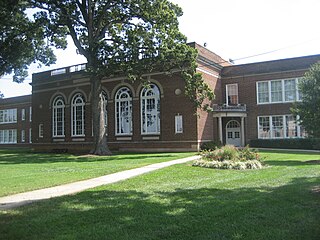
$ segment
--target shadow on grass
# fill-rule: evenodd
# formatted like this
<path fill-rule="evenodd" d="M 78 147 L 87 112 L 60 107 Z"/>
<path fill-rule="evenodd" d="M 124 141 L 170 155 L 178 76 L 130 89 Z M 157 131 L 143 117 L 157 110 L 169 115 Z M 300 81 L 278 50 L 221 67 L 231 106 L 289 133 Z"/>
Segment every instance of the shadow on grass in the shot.
<path fill-rule="evenodd" d="M 139 240 L 146 239 L 179 239 L 183 240 L 200 239 L 216 239 L 220 240 L 229 239 L 317 239 L 320 234 L 319 222 L 320 212 L 319 205 L 320 197 L 310 191 L 313 187 L 320 184 L 320 180 L 315 178 L 298 178 L 287 185 L 276 188 L 254 188 L 232 189 L 207 188 L 191 189 L 177 189 L 173 192 L 148 192 L 125 190 L 120 191 L 96 190 L 88 191 L 75 195 L 42 202 L 21 208 L 16 211 L 0 214 L 0 235 L 5 239 L 110 239 L 114 240 L 121 239 Z"/>
<path fill-rule="evenodd" d="M 297 166 L 314 165 L 320 165 L 320 160 L 310 160 L 306 161 L 288 160 L 269 160 L 264 160 L 263 162 L 268 165 L 273 166 Z"/>
<path fill-rule="evenodd" d="M 147 157 L 154 158 L 167 158 L 174 157 L 174 154 L 148 154 L 150 155 L 136 153 L 128 154 L 124 153 L 120 153 L 110 156 L 86 156 L 67 154 L 61 154 L 39 153 L 35 153 L 19 151 L 16 153 L 12 151 L 0 151 L 0 165 L 5 164 L 28 164 L 37 163 L 35 164 L 44 163 L 71 162 L 95 162 L 99 161 L 130 160 L 141 160 Z"/>

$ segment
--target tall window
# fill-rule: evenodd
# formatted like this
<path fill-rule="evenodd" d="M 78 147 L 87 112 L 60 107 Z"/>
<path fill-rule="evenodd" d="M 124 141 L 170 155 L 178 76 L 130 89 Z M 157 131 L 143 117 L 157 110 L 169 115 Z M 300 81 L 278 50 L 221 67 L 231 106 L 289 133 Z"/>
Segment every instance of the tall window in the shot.
<path fill-rule="evenodd" d="M 141 93 L 141 130 L 143 134 L 159 134 L 160 132 L 160 92 L 158 88 L 155 84 L 150 84 L 150 86 L 148 87 L 143 88 L 143 89 Z"/>
<path fill-rule="evenodd" d="M 53 110 L 52 115 L 53 133 L 53 137 L 61 137 L 65 135 L 64 130 L 65 109 L 65 107 L 64 100 L 62 96 L 59 96 L 54 99 L 52 108 Z"/>
<path fill-rule="evenodd" d="M 84 136 L 84 123 L 85 125 L 84 113 L 85 107 L 84 109 L 85 104 L 84 97 L 79 93 L 72 98 L 71 108 L 71 112 L 72 132 L 72 136 Z"/>
<path fill-rule="evenodd" d="M 24 121 L 25 119 L 25 109 L 21 109 L 21 120 Z"/>
<path fill-rule="evenodd" d="M 29 107 L 29 121 L 32 122 L 32 107 Z"/>
<path fill-rule="evenodd" d="M 238 85 L 236 84 L 230 84 L 226 85 L 226 100 L 227 105 L 237 105 L 238 103 Z"/>
<path fill-rule="evenodd" d="M 279 81 L 271 81 L 271 102 L 282 102 L 282 82 L 281 80 Z"/>
<path fill-rule="evenodd" d="M 269 86 L 268 82 L 258 82 L 257 85 L 258 99 L 258 103 L 265 103 L 269 102 Z"/>
<path fill-rule="evenodd" d="M 182 115 L 176 115 L 175 118 L 175 133 L 183 133 L 183 119 Z"/>
<path fill-rule="evenodd" d="M 287 79 L 289 80 L 284 80 L 284 89 L 285 101 L 295 101 L 296 99 L 296 83 L 295 79 Z"/>
<path fill-rule="evenodd" d="M 270 124 L 269 117 L 259 117 L 258 120 L 259 123 L 257 124 L 259 125 L 258 128 L 258 137 L 263 139 L 266 138 L 270 138 L 271 134 L 270 129 Z"/>
<path fill-rule="evenodd" d="M 117 92 L 115 98 L 115 102 L 116 122 L 116 134 L 119 135 L 125 135 L 132 134 L 132 95 L 130 90 L 126 87 L 121 87 Z"/>
<path fill-rule="evenodd" d="M 25 130 L 21 130 L 21 142 L 25 142 Z"/>
<path fill-rule="evenodd" d="M 283 116 L 272 116 L 272 137 L 275 138 L 284 138 L 284 129 Z"/>

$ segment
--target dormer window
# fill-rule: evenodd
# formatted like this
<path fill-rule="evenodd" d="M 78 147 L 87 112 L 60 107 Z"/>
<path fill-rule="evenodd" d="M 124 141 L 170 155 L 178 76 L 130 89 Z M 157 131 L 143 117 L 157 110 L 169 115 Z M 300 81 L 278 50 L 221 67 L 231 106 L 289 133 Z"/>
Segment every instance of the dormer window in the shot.
<path fill-rule="evenodd" d="M 229 105 L 238 105 L 238 84 L 230 84 L 226 85 L 226 104 Z"/>

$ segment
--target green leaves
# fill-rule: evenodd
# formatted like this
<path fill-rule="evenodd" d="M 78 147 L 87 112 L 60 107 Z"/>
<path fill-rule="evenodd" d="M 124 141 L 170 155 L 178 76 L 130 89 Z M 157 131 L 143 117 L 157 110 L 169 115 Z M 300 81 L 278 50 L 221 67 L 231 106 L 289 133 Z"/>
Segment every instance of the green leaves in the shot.
<path fill-rule="evenodd" d="M 315 63 L 317 64 L 312 65 L 308 72 L 307 71 L 304 77 L 299 83 L 299 89 L 302 96 L 302 102 L 296 102 L 291 110 L 294 114 L 299 116 L 301 125 L 305 128 L 310 136 L 316 137 L 320 137 L 320 129 L 318 125 L 320 121 L 320 63 Z"/>

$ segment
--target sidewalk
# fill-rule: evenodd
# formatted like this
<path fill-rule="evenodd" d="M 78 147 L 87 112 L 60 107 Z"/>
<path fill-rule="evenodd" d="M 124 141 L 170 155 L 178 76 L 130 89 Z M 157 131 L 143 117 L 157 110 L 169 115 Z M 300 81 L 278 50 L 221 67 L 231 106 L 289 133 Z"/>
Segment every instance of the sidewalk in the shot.
<path fill-rule="evenodd" d="M 0 210 L 5 210 L 14 208 L 28 204 L 37 201 L 67 195 L 73 194 L 92 188 L 121 181 L 150 172 L 177 164 L 179 164 L 198 159 L 201 156 L 193 156 L 191 157 L 165 162 L 149 165 L 142 167 L 111 174 L 95 178 L 54 187 L 47 188 L 13 195 L 0 198 Z"/>

